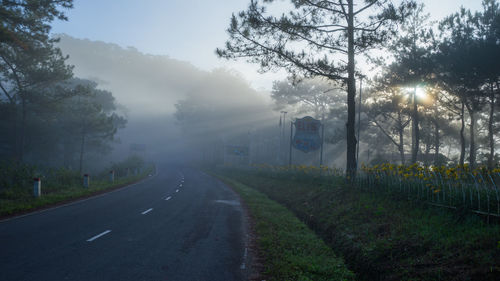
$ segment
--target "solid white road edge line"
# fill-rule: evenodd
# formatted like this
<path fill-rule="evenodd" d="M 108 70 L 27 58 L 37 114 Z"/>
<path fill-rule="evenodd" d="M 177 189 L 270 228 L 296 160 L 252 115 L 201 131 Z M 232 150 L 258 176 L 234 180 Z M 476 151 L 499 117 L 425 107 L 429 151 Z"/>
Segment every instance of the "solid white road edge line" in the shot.
<path fill-rule="evenodd" d="M 111 230 L 107 230 L 103 232 L 85 241 L 90 242 L 91 242 L 111 232 Z"/>
<path fill-rule="evenodd" d="M 143 215 L 147 214 L 148 213 L 154 209 L 152 208 L 149 209 L 141 213 Z"/>

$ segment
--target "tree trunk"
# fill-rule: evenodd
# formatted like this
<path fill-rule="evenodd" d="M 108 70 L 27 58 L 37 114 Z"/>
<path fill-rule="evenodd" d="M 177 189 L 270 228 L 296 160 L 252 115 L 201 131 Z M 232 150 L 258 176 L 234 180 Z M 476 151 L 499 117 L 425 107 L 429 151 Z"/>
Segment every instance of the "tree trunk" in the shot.
<path fill-rule="evenodd" d="M 469 125 L 470 132 L 469 130 L 470 136 L 469 158 L 470 168 L 474 169 L 476 165 L 476 146 L 475 141 L 476 121 L 477 123 L 476 117 L 476 113 L 473 105 L 467 106 L 467 107 L 470 117 L 470 127 Z"/>
<path fill-rule="evenodd" d="M 63 166 L 67 169 L 71 169 L 72 160 L 73 160 L 70 141 L 68 137 L 66 137 L 63 142 Z"/>
<path fill-rule="evenodd" d="M 429 159 L 431 148 L 431 137 L 429 133 L 428 133 L 426 138 L 425 145 L 425 154 L 424 165 L 427 166 L 429 165 Z M 430 126 L 430 122 L 429 121 L 427 125 Z"/>
<path fill-rule="evenodd" d="M 348 85 L 347 94 L 347 99 L 348 113 L 346 126 L 347 136 L 347 152 L 346 173 L 351 182 L 354 178 L 356 173 L 356 147 L 357 141 L 355 135 L 355 102 L 356 90 L 355 79 L 354 42 L 354 23 L 353 0 L 348 0 L 348 50 L 348 74 L 347 87 Z"/>
<path fill-rule="evenodd" d="M 23 93 L 22 95 L 21 93 L 21 109 L 22 113 L 21 120 L 21 125 L 19 138 L 18 143 L 18 160 L 21 162 L 25 161 L 24 160 L 24 150 L 25 146 L 26 130 L 26 119 L 27 115 L 26 102 L 26 98 Z"/>
<path fill-rule="evenodd" d="M 460 153 L 459 165 L 462 166 L 464 165 L 465 159 L 465 152 L 466 148 L 464 130 L 465 132 L 465 102 L 462 98 L 461 105 L 461 116 L 460 114 L 461 121 L 460 138 L 460 142 L 461 146 Z"/>
<path fill-rule="evenodd" d="M 82 131 L 81 140 L 80 152 L 79 163 L 79 170 L 80 174 L 82 173 L 83 165 L 84 148 L 85 144 L 85 131 Z"/>
<path fill-rule="evenodd" d="M 412 164 L 417 162 L 417 159 L 419 147 L 419 141 L 420 137 L 419 130 L 419 122 L 418 109 L 418 105 L 416 99 L 416 93 L 417 87 L 415 86 L 413 94 L 413 98 L 412 123 L 412 149 L 411 162 Z"/>
<path fill-rule="evenodd" d="M 20 156 L 20 146 L 19 148 L 20 140 L 20 128 L 21 126 L 20 121 L 20 116 L 19 107 L 16 103 L 13 106 L 13 115 L 14 119 L 13 120 L 12 127 L 13 137 L 11 141 L 12 154 L 13 160 L 20 162 L 21 161 Z"/>
<path fill-rule="evenodd" d="M 495 165 L 494 164 L 495 147 L 494 136 L 493 128 L 494 116 L 495 98 L 493 88 L 493 84 L 491 84 L 490 90 L 490 109 L 488 123 L 488 131 L 489 147 L 490 153 L 489 151 L 488 162 L 488 167 L 489 169 L 493 169 Z"/>
<path fill-rule="evenodd" d="M 434 139 L 435 152 L 434 159 L 434 165 L 438 166 L 438 165 L 442 164 L 440 162 L 440 142 L 439 125 L 437 119 L 434 123 L 435 128 Z"/>
<path fill-rule="evenodd" d="M 401 164 L 404 165 L 405 165 L 404 143 L 404 129 L 402 123 L 401 112 L 398 111 L 398 120 L 399 126 L 398 130 L 399 132 L 399 147 L 398 147 L 400 154 Z"/>

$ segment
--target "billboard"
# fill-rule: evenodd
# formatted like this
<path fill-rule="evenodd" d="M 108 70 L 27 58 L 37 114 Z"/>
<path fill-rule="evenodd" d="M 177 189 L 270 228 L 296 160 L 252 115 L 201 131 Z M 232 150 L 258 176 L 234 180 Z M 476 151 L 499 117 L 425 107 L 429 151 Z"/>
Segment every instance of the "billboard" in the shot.
<path fill-rule="evenodd" d="M 296 119 L 294 123 L 295 127 L 295 133 L 292 142 L 292 146 L 296 149 L 300 150 L 306 153 L 308 152 L 317 150 L 321 147 L 322 143 L 319 131 L 321 126 L 321 121 L 315 119 L 309 116 L 307 116 L 300 119 Z"/>

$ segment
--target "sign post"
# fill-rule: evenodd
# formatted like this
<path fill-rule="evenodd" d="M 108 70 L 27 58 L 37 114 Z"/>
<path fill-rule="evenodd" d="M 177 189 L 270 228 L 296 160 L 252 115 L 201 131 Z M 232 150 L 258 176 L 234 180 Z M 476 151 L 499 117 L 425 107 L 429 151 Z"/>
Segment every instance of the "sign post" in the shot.
<path fill-rule="evenodd" d="M 109 173 L 109 181 L 112 183 L 114 183 L 114 175 L 115 177 L 114 172 L 114 170 L 111 170 Z"/>
<path fill-rule="evenodd" d="M 322 131 L 321 136 L 321 142 L 320 159 L 320 169 L 322 165 L 323 167 L 323 153 L 324 137 L 324 124 L 321 124 Z"/>
<path fill-rule="evenodd" d="M 88 174 L 84 174 L 83 179 L 83 184 L 85 188 L 89 188 L 90 182 L 90 175 Z"/>
<path fill-rule="evenodd" d="M 289 155 L 289 165 L 291 168 L 292 160 L 292 142 L 293 132 L 293 128 L 294 122 L 291 121 L 290 132 L 290 138 Z"/>
<path fill-rule="evenodd" d="M 34 190 L 33 188 L 34 193 L 34 197 L 40 197 L 41 195 L 41 179 L 39 178 L 34 178 Z"/>

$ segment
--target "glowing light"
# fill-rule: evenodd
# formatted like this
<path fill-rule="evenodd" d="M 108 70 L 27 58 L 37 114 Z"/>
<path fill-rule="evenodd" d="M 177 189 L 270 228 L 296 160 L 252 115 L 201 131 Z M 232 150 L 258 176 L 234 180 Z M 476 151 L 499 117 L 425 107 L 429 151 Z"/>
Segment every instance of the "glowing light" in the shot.
<path fill-rule="evenodd" d="M 420 99 L 425 100 L 427 98 L 426 89 L 424 88 L 417 88 L 416 91 L 416 96 Z"/>
<path fill-rule="evenodd" d="M 414 87 L 406 87 L 408 88 L 403 88 L 405 93 L 403 96 L 406 98 L 411 98 L 411 97 L 416 89 L 416 91 L 415 94 L 416 94 L 417 100 L 421 102 L 426 102 L 428 99 L 427 91 L 425 87 L 418 87 L 415 89 Z"/>

